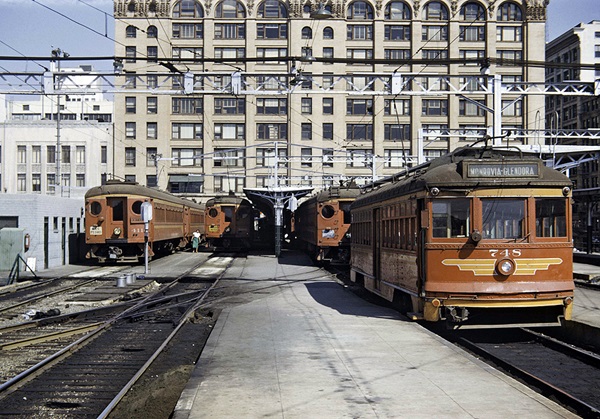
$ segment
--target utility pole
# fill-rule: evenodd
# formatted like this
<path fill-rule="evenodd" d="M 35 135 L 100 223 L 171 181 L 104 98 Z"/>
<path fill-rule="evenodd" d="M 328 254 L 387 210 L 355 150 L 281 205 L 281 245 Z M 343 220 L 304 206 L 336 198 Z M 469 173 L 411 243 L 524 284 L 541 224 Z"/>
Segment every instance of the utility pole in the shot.
<path fill-rule="evenodd" d="M 61 198 L 63 194 L 62 192 L 61 165 L 61 145 L 60 128 L 61 130 L 60 121 L 61 123 L 60 102 L 61 96 L 59 93 L 57 96 L 57 105 L 56 122 L 57 132 L 56 136 L 57 140 L 56 145 L 56 177 L 55 182 L 59 189 Z M 55 48 L 57 49 L 52 50 L 53 63 L 52 68 L 52 73 L 60 73 L 60 57 L 69 57 L 69 54 L 63 51 L 59 48 Z M 56 86 L 60 89 L 62 86 Z"/>

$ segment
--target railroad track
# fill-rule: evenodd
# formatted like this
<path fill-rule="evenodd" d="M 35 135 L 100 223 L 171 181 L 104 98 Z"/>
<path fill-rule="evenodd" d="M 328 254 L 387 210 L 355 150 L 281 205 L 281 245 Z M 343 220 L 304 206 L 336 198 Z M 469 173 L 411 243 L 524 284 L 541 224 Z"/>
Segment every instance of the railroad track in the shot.
<path fill-rule="evenodd" d="M 564 343 L 545 335 L 526 329 L 508 330 L 501 331 L 497 330 L 492 333 L 473 332 L 464 334 L 456 341 L 462 346 L 475 353 L 525 382 L 546 396 L 556 400 L 584 417 L 600 417 L 600 394 L 597 390 L 600 383 L 600 356 Z"/>
<path fill-rule="evenodd" d="M 78 338 L 66 342 L 66 346 L 0 385 L 0 412 L 7 416 L 54 417 L 105 417 L 118 406 L 120 400 L 175 337 L 177 333 L 200 306 L 202 300 L 217 282 L 216 275 L 212 275 L 212 281 L 181 281 L 201 266 L 202 262 L 149 296 L 140 299 L 107 320 L 98 323 L 82 336 L 76 336 L 74 329 L 69 332 Z M 96 321 L 92 315 L 86 321 Z"/>

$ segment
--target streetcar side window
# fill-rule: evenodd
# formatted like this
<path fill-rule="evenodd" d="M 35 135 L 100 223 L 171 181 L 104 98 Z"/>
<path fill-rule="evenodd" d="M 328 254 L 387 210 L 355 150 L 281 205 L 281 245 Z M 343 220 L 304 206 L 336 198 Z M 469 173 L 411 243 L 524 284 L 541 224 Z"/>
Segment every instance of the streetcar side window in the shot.
<path fill-rule="evenodd" d="M 524 237 L 525 223 L 525 199 L 482 199 L 482 210 L 483 230 L 482 234 L 484 239 L 516 239 Z"/>
<path fill-rule="evenodd" d="M 230 206 L 222 206 L 221 208 L 225 216 L 225 222 L 231 222 L 233 218 L 234 211 L 234 207 Z"/>
<path fill-rule="evenodd" d="M 567 237 L 566 212 L 566 200 L 558 198 L 551 199 L 543 198 L 535 199 L 536 217 L 536 237 Z"/>
<path fill-rule="evenodd" d="M 446 199 L 444 200 L 434 200 L 432 208 L 433 210 L 433 237 L 438 238 L 458 238 L 467 237 L 470 231 L 470 200 L 466 199 Z"/>

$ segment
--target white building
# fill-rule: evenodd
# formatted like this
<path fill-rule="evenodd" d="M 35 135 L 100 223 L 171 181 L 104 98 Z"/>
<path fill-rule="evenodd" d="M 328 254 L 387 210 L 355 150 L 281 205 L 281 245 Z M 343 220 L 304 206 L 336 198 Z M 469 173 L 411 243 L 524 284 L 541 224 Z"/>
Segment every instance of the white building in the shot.
<path fill-rule="evenodd" d="M 75 81 L 79 84 L 89 84 L 91 93 L 84 95 L 49 95 L 38 97 L 0 95 L 0 193 L 21 194 L 33 193 L 70 197 L 83 197 L 87 189 L 98 185 L 112 173 L 113 149 L 113 102 L 104 98 L 99 85 L 88 73 L 92 71 L 92 67 L 83 65 L 76 68 L 64 68 L 59 71 L 70 75 L 65 84 Z"/>

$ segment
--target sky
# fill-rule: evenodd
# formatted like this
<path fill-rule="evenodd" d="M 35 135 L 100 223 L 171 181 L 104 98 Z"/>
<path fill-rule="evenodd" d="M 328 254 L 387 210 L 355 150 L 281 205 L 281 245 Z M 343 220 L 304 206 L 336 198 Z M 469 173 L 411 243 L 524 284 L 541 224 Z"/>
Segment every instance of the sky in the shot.
<path fill-rule="evenodd" d="M 50 57 L 52 49 L 59 48 L 74 57 L 98 57 L 114 55 L 113 41 L 114 37 L 113 0 L 0 0 L 0 56 Z M 587 23 L 592 20 L 600 20 L 600 0 L 550 0 L 548 8 L 547 33 L 545 40 L 549 41 L 581 22 Z M 0 73 L 7 71 L 29 71 L 36 72 L 42 69 L 39 64 L 48 67 L 48 59 L 37 64 L 33 62 L 17 62 L 0 60 Z M 112 61 L 97 61 L 92 64 L 98 70 L 112 70 Z"/>

